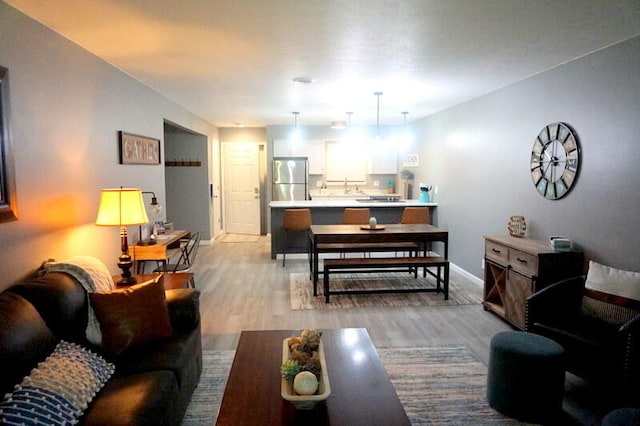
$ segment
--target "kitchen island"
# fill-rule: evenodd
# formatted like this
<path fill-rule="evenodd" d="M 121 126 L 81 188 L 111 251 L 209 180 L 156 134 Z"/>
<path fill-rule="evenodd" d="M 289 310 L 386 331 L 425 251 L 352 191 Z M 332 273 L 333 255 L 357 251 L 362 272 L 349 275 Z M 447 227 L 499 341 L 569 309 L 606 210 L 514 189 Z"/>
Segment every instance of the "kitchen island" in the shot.
<path fill-rule="evenodd" d="M 281 227 L 285 209 L 300 208 L 311 208 L 312 223 L 317 225 L 334 224 L 341 224 L 344 208 L 369 208 L 371 216 L 376 217 L 378 224 L 400 223 L 404 207 L 414 206 L 421 207 L 425 206 L 429 207 L 432 224 L 437 225 L 437 218 L 435 212 L 438 203 L 422 203 L 417 200 L 402 200 L 396 201 L 374 200 L 363 200 L 332 198 L 325 199 L 318 200 L 294 201 L 273 201 L 268 204 L 271 210 L 271 258 L 275 259 L 278 253 L 282 253 L 282 246 L 284 239 Z M 293 235 L 289 242 L 293 247 L 289 247 L 289 252 L 306 253 L 306 242 L 300 235 L 295 241 Z"/>

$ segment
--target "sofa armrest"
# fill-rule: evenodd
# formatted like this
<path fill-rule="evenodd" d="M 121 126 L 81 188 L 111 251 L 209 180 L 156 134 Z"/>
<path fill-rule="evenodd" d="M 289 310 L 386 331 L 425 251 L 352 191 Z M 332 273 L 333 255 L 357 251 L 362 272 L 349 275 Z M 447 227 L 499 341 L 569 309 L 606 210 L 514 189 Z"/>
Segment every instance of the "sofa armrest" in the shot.
<path fill-rule="evenodd" d="M 196 328 L 200 321 L 199 301 L 200 293 L 199 289 L 187 288 L 182 288 L 178 289 L 165 290 L 166 298 L 170 319 L 174 332 L 184 332 L 192 330 Z"/>
<path fill-rule="evenodd" d="M 532 331 L 535 323 L 555 323 L 564 322 L 576 317 L 580 314 L 580 308 L 585 286 L 585 276 L 578 276 L 561 281 L 549 286 L 538 292 L 528 297 L 525 306 L 525 331 Z"/>

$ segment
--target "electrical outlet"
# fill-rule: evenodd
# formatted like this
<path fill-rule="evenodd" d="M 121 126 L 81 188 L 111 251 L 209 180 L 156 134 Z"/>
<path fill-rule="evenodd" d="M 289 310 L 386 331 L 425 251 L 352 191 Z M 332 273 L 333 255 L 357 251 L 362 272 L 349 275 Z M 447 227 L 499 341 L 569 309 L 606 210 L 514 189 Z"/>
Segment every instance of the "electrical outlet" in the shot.
<path fill-rule="evenodd" d="M 319 180 L 317 181 L 316 182 L 316 187 L 321 188 L 323 184 L 324 183 L 320 180 Z"/>
<path fill-rule="evenodd" d="M 373 186 L 375 187 L 379 187 L 380 185 L 380 181 L 378 180 L 374 180 L 373 182 Z"/>

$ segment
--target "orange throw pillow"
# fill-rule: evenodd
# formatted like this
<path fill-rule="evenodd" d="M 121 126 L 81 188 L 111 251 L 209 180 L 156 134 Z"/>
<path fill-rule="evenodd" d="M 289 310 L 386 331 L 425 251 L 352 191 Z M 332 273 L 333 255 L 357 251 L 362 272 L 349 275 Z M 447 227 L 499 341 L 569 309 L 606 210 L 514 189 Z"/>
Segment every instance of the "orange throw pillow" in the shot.
<path fill-rule="evenodd" d="M 102 344 L 106 349 L 115 354 L 119 354 L 129 347 L 144 345 L 171 336 L 173 332 L 171 325 L 162 281 L 155 280 L 108 292 L 89 293 L 90 302 L 98 320 L 102 334 Z"/>

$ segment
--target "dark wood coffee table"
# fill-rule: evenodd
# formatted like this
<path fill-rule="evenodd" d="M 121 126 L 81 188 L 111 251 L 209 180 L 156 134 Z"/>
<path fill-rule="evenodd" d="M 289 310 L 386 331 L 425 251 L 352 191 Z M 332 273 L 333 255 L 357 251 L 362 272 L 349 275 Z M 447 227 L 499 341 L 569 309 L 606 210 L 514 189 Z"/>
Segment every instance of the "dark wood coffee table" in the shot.
<path fill-rule="evenodd" d="M 400 401 L 366 329 L 362 328 L 324 330 L 322 338 L 332 394 L 312 410 L 296 410 L 292 404 L 281 397 L 281 385 L 280 366 L 282 362 L 282 343 L 285 338 L 299 334 L 301 330 L 287 331 L 242 331 L 217 419 L 217 425 L 350 425 L 410 425 L 409 421 Z"/>

